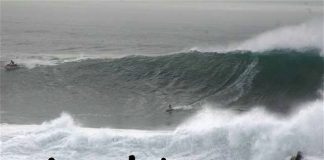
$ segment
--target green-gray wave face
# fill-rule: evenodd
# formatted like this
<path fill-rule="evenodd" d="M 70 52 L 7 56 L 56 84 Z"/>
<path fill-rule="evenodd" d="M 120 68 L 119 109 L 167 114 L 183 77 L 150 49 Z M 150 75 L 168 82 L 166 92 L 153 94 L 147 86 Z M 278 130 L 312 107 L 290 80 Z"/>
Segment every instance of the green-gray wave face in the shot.
<path fill-rule="evenodd" d="M 10 72 L 1 71 L 1 100 L 2 110 L 6 113 L 3 120 L 10 122 L 23 122 L 25 118 L 10 120 L 10 113 L 15 114 L 21 113 L 33 115 L 37 121 L 45 120 L 49 117 L 38 117 L 34 115 L 47 115 L 52 118 L 56 117 L 62 110 L 77 115 L 85 124 L 97 126 L 107 125 L 107 121 L 109 125 L 128 128 L 131 121 L 135 128 L 145 126 L 162 126 L 172 120 L 172 124 L 177 124 L 190 115 L 203 104 L 207 102 L 220 104 L 216 106 L 231 108 L 235 106 L 241 110 L 245 110 L 257 105 L 265 106 L 270 110 L 282 113 L 287 113 L 297 104 L 317 98 L 322 86 L 324 71 L 324 59 L 319 55 L 320 51 L 313 49 L 303 51 L 287 50 L 289 49 L 267 51 L 258 53 L 246 51 L 239 51 L 224 53 L 208 53 L 194 52 L 155 57 L 136 56 L 107 60 L 89 60 L 67 63 L 56 66 L 43 66 L 30 69 L 21 69 Z M 165 110 L 169 103 L 178 107 L 177 117 L 169 120 Z M 88 121 L 92 118 L 96 119 Z"/>

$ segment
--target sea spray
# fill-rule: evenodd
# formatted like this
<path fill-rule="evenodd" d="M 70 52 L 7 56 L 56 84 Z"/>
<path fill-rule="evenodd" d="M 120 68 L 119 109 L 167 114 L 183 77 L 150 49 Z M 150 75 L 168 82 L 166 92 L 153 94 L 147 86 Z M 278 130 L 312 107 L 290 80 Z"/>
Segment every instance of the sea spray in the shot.
<path fill-rule="evenodd" d="M 2 125 L 1 145 L 2 143 L 1 153 L 3 160 L 42 159 L 51 156 L 64 160 L 71 159 L 96 159 L 101 160 L 108 159 L 125 159 L 130 154 L 135 154 L 138 158 L 143 160 L 156 159 L 163 157 L 170 159 L 182 160 L 190 158 L 194 160 L 211 159 L 265 160 L 282 159 L 287 159 L 296 152 L 300 150 L 304 152 L 306 157 L 323 158 L 324 151 L 323 140 L 323 120 L 324 114 L 322 106 L 323 100 L 318 101 L 306 104 L 295 114 L 290 117 L 285 118 L 276 116 L 262 109 L 254 109 L 246 113 L 240 114 L 234 111 L 210 109 L 211 105 L 205 105 L 201 111 L 189 119 L 174 130 L 159 131 L 98 128 L 86 128 L 75 125 L 71 116 L 67 114 L 63 114 L 57 119 L 38 125 Z"/>
<path fill-rule="evenodd" d="M 249 51 L 260 52 L 268 50 L 279 49 L 287 49 L 304 50 L 310 48 L 317 48 L 321 50 L 321 54 L 323 54 L 323 21 L 320 19 L 314 19 L 300 24 L 280 27 L 276 29 L 268 31 L 246 40 L 241 42 L 236 42 L 232 44 L 229 44 L 225 46 L 209 47 L 194 47 L 190 50 L 196 51 L 207 52 L 226 52 L 238 50 L 245 50 Z"/>

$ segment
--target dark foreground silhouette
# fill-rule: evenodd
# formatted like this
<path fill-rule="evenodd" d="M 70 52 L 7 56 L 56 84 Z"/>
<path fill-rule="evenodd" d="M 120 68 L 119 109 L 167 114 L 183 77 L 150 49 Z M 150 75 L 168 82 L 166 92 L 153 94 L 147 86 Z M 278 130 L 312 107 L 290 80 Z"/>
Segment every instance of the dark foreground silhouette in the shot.
<path fill-rule="evenodd" d="M 134 155 L 130 155 L 129 158 L 129 160 L 135 160 L 135 156 Z M 52 157 L 51 157 L 47 160 L 56 160 Z M 161 160 L 166 160 L 166 158 L 161 158 Z"/>
<path fill-rule="evenodd" d="M 135 160 L 135 156 L 134 155 L 130 155 L 129 158 L 129 160 Z M 166 160 L 166 158 L 161 158 L 161 160 Z"/>
<path fill-rule="evenodd" d="M 302 160 L 303 158 L 302 152 L 300 151 L 298 151 L 296 155 L 297 156 L 292 156 L 290 160 Z M 129 155 L 129 160 L 135 160 L 135 156 L 133 155 Z M 51 157 L 47 160 L 56 160 L 52 157 Z M 162 159 L 161 157 L 161 160 L 165 160 L 167 159 L 163 157 Z"/>
<path fill-rule="evenodd" d="M 300 151 L 298 151 L 296 156 L 292 156 L 290 160 L 302 160 L 303 158 L 302 152 Z"/>
<path fill-rule="evenodd" d="M 129 158 L 129 160 L 135 160 L 135 156 L 134 155 L 130 155 Z"/>

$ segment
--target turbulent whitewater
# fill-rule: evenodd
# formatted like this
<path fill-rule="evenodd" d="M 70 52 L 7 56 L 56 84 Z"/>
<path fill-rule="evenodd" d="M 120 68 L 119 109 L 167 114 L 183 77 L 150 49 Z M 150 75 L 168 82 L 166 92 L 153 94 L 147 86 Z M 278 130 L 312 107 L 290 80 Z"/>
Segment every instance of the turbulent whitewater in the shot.
<path fill-rule="evenodd" d="M 140 159 L 149 160 L 164 157 L 171 159 L 205 159 L 269 160 L 278 159 L 287 159 L 298 150 L 303 150 L 307 159 L 323 159 L 323 125 L 318 122 L 323 122 L 324 113 L 321 100 L 303 105 L 303 110 L 295 113 L 294 117 L 288 118 L 279 118 L 259 109 L 254 109 L 245 114 L 239 115 L 229 111 L 211 109 L 207 106 L 196 115 L 172 131 L 160 131 L 126 130 L 102 128 L 98 129 L 81 127 L 75 123 L 70 115 L 62 114 L 61 117 L 41 125 L 1 125 L 3 130 L 1 135 L 2 155 L 2 159 L 9 159 L 22 160 L 27 158 L 36 159 L 46 159 L 50 155 L 62 160 L 73 159 L 91 159 L 94 157 L 99 160 L 127 159 L 127 155 L 134 154 Z"/>

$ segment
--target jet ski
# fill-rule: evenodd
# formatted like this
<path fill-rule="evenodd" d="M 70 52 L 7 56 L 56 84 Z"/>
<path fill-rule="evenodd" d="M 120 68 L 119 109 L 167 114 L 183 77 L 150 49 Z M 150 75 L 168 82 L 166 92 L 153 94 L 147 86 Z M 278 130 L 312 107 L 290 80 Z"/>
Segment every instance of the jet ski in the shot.
<path fill-rule="evenodd" d="M 170 113 L 175 110 L 173 109 L 168 109 L 165 111 Z"/>
<path fill-rule="evenodd" d="M 20 67 L 16 64 L 7 64 L 7 66 L 6 64 L 4 68 L 8 71 L 15 70 L 19 68 Z"/>

